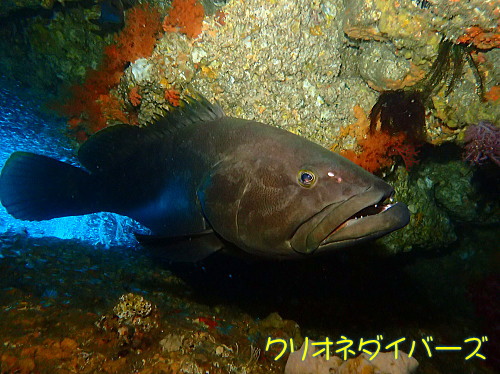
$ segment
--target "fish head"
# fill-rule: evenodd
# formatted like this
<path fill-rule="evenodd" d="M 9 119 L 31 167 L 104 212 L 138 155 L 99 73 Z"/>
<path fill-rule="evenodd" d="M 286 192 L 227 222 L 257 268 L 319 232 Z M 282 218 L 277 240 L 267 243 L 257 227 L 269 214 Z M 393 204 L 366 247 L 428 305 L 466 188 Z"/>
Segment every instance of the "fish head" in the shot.
<path fill-rule="evenodd" d="M 378 238 L 407 225 L 410 217 L 407 206 L 403 203 L 394 201 L 394 189 L 384 181 L 339 155 L 331 153 L 329 163 L 319 162 L 302 169 L 297 176 L 299 183 L 305 178 L 308 183 L 313 185 L 309 187 L 310 191 L 299 193 L 303 197 L 302 210 L 307 212 L 301 219 L 289 242 L 291 247 L 296 253 L 305 254 L 317 254 L 339 248 L 355 245 L 368 240 Z M 308 181 L 313 180 L 313 184 Z"/>
<path fill-rule="evenodd" d="M 333 249 L 348 246 L 379 237 L 404 226 L 409 222 L 409 213 L 405 204 L 391 202 L 394 191 L 390 185 L 345 158 L 303 138 L 294 136 L 253 147 L 242 148 L 234 156 L 220 162 L 207 180 L 200 198 L 205 216 L 216 232 L 226 239 L 248 252 L 265 257 L 290 258 L 320 253 Z"/>

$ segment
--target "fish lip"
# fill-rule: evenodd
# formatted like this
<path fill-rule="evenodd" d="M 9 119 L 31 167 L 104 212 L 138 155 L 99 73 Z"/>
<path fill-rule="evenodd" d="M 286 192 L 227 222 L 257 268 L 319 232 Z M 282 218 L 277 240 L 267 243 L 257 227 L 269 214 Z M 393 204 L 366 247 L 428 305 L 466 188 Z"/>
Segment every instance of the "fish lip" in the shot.
<path fill-rule="evenodd" d="M 393 197 L 394 191 L 389 192 L 391 193 L 386 194 L 379 200 L 375 203 L 369 204 L 363 208 L 356 211 L 331 231 L 320 244 L 321 245 L 325 244 L 328 240 L 330 238 L 336 234 L 345 227 L 351 224 L 355 224 L 368 217 L 380 214 L 391 208 L 398 203 L 393 203 Z M 389 199 L 390 203 L 383 203 Z"/>
<path fill-rule="evenodd" d="M 366 215 L 360 218 L 350 218 L 343 222 L 326 237 L 320 244 L 318 250 L 322 251 L 330 248 L 346 246 L 355 242 L 359 242 L 380 237 L 405 226 L 409 223 L 410 215 L 406 204 L 399 202 L 391 203 L 379 205 L 380 211 L 376 213 Z M 356 224 L 359 228 L 360 225 L 371 226 L 376 226 L 377 230 L 364 230 L 363 235 L 359 235 L 355 237 L 350 237 L 345 231 L 352 231 L 356 229 Z"/>
<path fill-rule="evenodd" d="M 332 203 L 326 206 L 320 211 L 301 224 L 292 237 L 290 244 L 295 251 L 302 254 L 313 254 L 318 248 L 322 249 L 345 246 L 358 241 L 379 237 L 406 225 L 409 220 L 409 213 L 405 205 L 400 203 L 384 203 L 387 199 L 391 200 L 394 193 L 393 188 L 386 184 L 383 188 L 373 185 L 368 187 L 365 191 L 350 197 L 344 201 Z M 343 230 L 347 227 L 354 226 L 351 220 L 362 214 L 367 215 L 363 218 L 358 218 L 356 223 L 360 229 L 367 222 L 375 228 L 366 232 L 361 232 L 362 236 L 342 238 L 353 229 Z M 394 213 L 399 213 L 399 217 L 394 218 Z M 388 223 L 383 221 L 388 218 Z M 376 221 L 372 217 L 377 217 Z"/>

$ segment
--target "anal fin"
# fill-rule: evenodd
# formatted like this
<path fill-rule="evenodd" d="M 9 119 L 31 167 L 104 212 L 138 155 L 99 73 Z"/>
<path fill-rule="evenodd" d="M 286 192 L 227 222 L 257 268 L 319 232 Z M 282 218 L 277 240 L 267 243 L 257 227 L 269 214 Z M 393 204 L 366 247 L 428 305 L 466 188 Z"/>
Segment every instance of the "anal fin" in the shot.
<path fill-rule="evenodd" d="M 166 236 L 146 235 L 136 234 L 137 240 L 147 249 L 153 251 L 155 255 L 162 257 L 173 262 L 197 262 L 206 258 L 216 252 L 224 248 L 224 244 L 212 230 L 208 230 L 202 232 L 184 236 Z"/>

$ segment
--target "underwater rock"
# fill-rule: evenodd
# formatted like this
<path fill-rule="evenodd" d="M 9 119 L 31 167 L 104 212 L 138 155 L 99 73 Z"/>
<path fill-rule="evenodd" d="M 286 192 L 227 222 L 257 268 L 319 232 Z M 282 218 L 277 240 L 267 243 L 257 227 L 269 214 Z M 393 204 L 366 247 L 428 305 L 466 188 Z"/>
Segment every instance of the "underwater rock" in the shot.
<path fill-rule="evenodd" d="M 498 122 L 500 119 L 500 106 L 497 101 L 492 101 L 484 100 L 477 94 L 477 81 L 473 78 L 473 74 L 468 69 L 464 69 L 464 73 L 458 84 L 457 83 L 450 94 L 446 96 L 443 88 L 437 95 L 431 96 L 433 108 L 432 113 L 434 118 L 427 123 L 427 131 L 429 138 L 429 142 L 436 145 L 442 144 L 443 142 L 452 140 L 456 141 L 460 139 L 461 131 L 468 125 L 477 123 L 479 118 L 493 122 Z M 493 81 L 488 78 L 484 85 L 487 91 L 493 87 Z"/>
<path fill-rule="evenodd" d="M 253 326 L 249 330 L 249 335 L 263 336 L 264 337 L 276 335 L 277 333 L 284 336 L 292 338 L 295 344 L 299 345 L 302 343 L 303 339 L 300 332 L 300 328 L 298 324 L 294 321 L 290 320 L 285 320 L 277 313 L 275 312 L 270 314 L 265 318 L 258 322 Z"/>
<path fill-rule="evenodd" d="M 151 303 L 139 295 L 129 293 L 121 296 L 118 303 L 113 309 L 113 313 L 102 316 L 100 320 L 96 322 L 96 326 L 108 335 L 109 339 L 114 342 L 116 347 L 128 351 L 132 349 L 141 349 L 151 346 L 160 324 L 160 319 L 158 309 Z"/>
<path fill-rule="evenodd" d="M 120 302 L 112 310 L 119 319 L 124 319 L 130 321 L 135 317 L 147 317 L 151 312 L 153 308 L 152 304 L 143 298 L 142 296 L 131 293 L 120 296 Z"/>
<path fill-rule="evenodd" d="M 437 161 L 432 160 L 424 163 L 418 167 L 410 175 L 402 168 L 398 168 L 390 178 L 390 182 L 395 188 L 397 192 L 397 198 L 406 202 L 412 215 L 409 223 L 405 228 L 379 240 L 388 252 L 393 253 L 415 250 L 427 250 L 448 246 L 456 240 L 459 228 L 455 225 L 462 223 L 471 223 L 475 225 L 489 225 L 498 223 L 498 201 L 495 197 L 496 186 L 483 186 L 489 181 L 476 181 L 473 167 L 461 160 Z M 497 165 L 490 165 L 495 169 Z M 496 178 L 492 175 L 491 180 Z"/>
<path fill-rule="evenodd" d="M 407 39 L 407 42 L 411 43 L 410 39 L 418 39 L 426 35 L 437 32 L 444 35 L 446 39 L 453 41 L 467 33 L 467 30 L 473 26 L 477 26 L 483 30 L 495 30 L 497 26 L 495 14 L 496 1 L 488 0 L 470 0 L 466 2 L 461 1 L 435 0 L 426 2 L 428 6 L 421 6 L 422 2 L 411 0 L 354 0 L 350 1 L 344 28 L 347 34 L 353 37 L 368 40 Z"/>
<path fill-rule="evenodd" d="M 382 41 L 394 39 L 398 39 L 400 44 L 403 39 L 406 47 L 412 44 L 419 44 L 418 39 L 422 38 L 427 39 L 432 31 L 428 29 L 422 30 L 426 25 L 423 16 L 422 10 L 416 7 L 402 7 L 400 4 L 411 5 L 411 0 L 402 0 L 396 7 L 395 1 L 375 0 L 351 0 L 347 10 L 343 28 L 347 35 L 355 39 Z"/>
<path fill-rule="evenodd" d="M 66 6 L 63 11 L 55 11 L 50 14 L 22 18 L 22 15 L 2 19 L 0 30 L 0 64 L 3 74 L 9 77 L 13 77 L 29 87 L 33 87 L 42 92 L 40 100 L 45 102 L 52 99 L 51 95 L 57 94 L 72 83 L 78 83 L 82 81 L 88 67 L 97 67 L 102 57 L 102 52 L 105 44 L 111 40 L 111 35 L 104 38 L 94 32 L 98 27 L 88 21 L 93 17 L 97 17 L 96 8 Z M 7 2 L 1 1 L 0 9 Z"/>
<path fill-rule="evenodd" d="M 149 61 L 145 58 L 141 58 L 133 62 L 130 66 L 130 70 L 132 75 L 135 80 L 135 83 L 141 85 L 145 84 L 150 81 L 151 73 L 150 71 L 152 67 Z"/>
<path fill-rule="evenodd" d="M 145 58 L 141 58 L 127 68 L 116 91 L 123 102 L 128 103 L 126 107 L 129 112 L 136 114 L 136 120 L 138 125 L 144 125 L 153 123 L 159 118 L 165 116 L 168 111 L 170 106 L 166 96 L 166 91 L 172 89 L 173 85 L 169 83 L 168 79 L 158 79 L 162 74 L 160 65 L 153 64 L 151 60 Z M 140 103 L 133 103 L 131 100 L 131 91 L 135 89 L 140 99 Z"/>
<path fill-rule="evenodd" d="M 439 207 L 434 195 L 434 191 L 436 183 L 434 179 L 423 173 L 418 175 L 415 182 L 415 174 L 410 175 L 400 166 L 391 177 L 391 182 L 395 187 L 398 192 L 397 197 L 408 204 L 408 208 L 411 213 L 410 223 L 403 229 L 398 232 L 380 239 L 379 242 L 383 244 L 386 252 L 394 254 L 394 253 L 410 251 L 415 249 L 424 250 L 446 246 L 457 239 L 454 226 L 447 213 Z M 445 173 L 442 177 L 447 177 Z"/>
<path fill-rule="evenodd" d="M 490 165 L 492 168 L 487 181 L 482 178 L 478 178 L 472 167 L 463 161 L 451 161 L 443 164 L 435 162 L 429 164 L 419 171 L 419 175 L 424 175 L 434 181 L 434 197 L 437 204 L 453 221 L 471 223 L 477 225 L 498 224 L 499 220 L 498 211 L 500 202 L 497 197 L 498 185 L 494 182 L 498 175 L 498 170 L 495 164 Z"/>
<path fill-rule="evenodd" d="M 184 336 L 182 335 L 172 334 L 168 334 L 161 340 L 160 341 L 160 345 L 163 351 L 168 352 L 172 352 L 179 351 L 182 347 Z"/>
<path fill-rule="evenodd" d="M 439 44 L 444 40 L 454 46 L 453 52 L 445 57 L 448 61 L 440 67 L 442 77 L 455 75 L 457 82 L 448 93 L 449 79 L 439 79 L 436 83 L 436 91 L 429 106 L 431 116 L 428 116 L 427 133 L 429 140 L 432 144 L 440 144 L 446 141 L 456 141 L 461 132 L 455 130 L 476 122 L 478 118 L 496 121 L 500 118 L 500 106 L 495 103 L 496 95 L 483 101 L 481 85 L 486 93 L 497 85 L 499 80 L 494 78 L 498 69 L 498 61 L 494 60 L 495 49 L 478 51 L 470 47 L 470 43 L 466 41 L 461 42 L 461 35 L 467 35 L 474 26 L 481 30 L 494 30 L 490 33 L 498 36 L 498 27 L 495 21 L 498 17 L 494 15 L 496 5 L 495 1 L 473 0 L 467 2 L 443 0 L 428 1 L 424 7 L 421 2 L 409 0 L 398 1 L 374 0 L 354 0 L 349 3 L 344 24 L 344 30 L 348 36 L 356 40 L 356 45 L 362 52 L 365 47 L 383 51 L 389 43 L 396 47 L 396 55 L 408 60 L 412 66 L 406 80 L 398 83 L 409 87 L 422 79 L 421 73 L 428 70 L 436 58 Z M 363 63 L 361 59 L 360 74 L 366 74 L 363 70 L 370 72 L 371 66 Z M 375 85 L 372 76 L 369 85 L 376 90 L 384 89 L 384 85 Z M 462 53 L 462 61 L 456 57 Z M 393 56 L 389 61 L 395 61 Z"/>
<path fill-rule="evenodd" d="M 441 37 L 436 30 L 453 42 L 472 25 L 487 30 L 495 27 L 494 1 L 473 0 L 466 2 L 432 1 L 428 7 L 422 7 L 418 1 L 351 0 L 347 10 L 342 0 L 312 2 L 303 0 L 268 2 L 234 0 L 223 8 L 223 23 L 212 12 L 224 3 L 205 1 L 212 9 L 205 18 L 203 32 L 199 39 L 192 40 L 178 33 L 169 33 L 161 38 L 153 55 L 148 60 L 149 71 L 145 87 L 140 87 L 143 104 L 137 108 L 137 122 L 142 125 L 152 122 L 167 109 L 163 91 L 171 89 L 191 88 L 221 102 L 227 114 L 272 124 L 300 134 L 325 146 L 329 145 L 340 128 L 348 124 L 352 117 L 351 109 L 356 102 L 365 102 L 367 89 L 361 80 L 353 81 L 351 57 L 357 53 L 355 48 L 346 48 L 342 27 L 351 38 L 371 40 L 356 46 L 373 51 L 361 58 L 360 72 L 379 89 L 400 82 L 411 61 L 411 71 L 417 65 L 419 71 L 432 60 Z M 6 63 L 0 62 L 1 70 L 45 91 L 58 92 L 63 84 L 81 81 L 87 68 L 97 69 L 104 45 L 112 43 L 112 35 L 102 37 L 94 33 L 98 27 L 91 22 L 99 16 L 99 5 L 89 7 L 65 6 L 63 11 L 56 11 L 49 17 L 35 17 L 21 20 L 28 26 L 9 25 L 13 30 L 1 35 L 6 42 L 1 50 L 7 56 Z M 500 106 L 481 102 L 474 94 L 474 82 L 468 70 L 462 79 L 464 88 L 448 102 L 446 98 L 435 101 L 437 116 L 456 127 L 475 122 L 474 117 L 492 120 L 500 115 Z M 0 7 L 44 6 L 51 8 L 55 0 L 20 0 L 3 2 Z M 447 136 L 439 121 L 433 130 L 435 143 L 455 139 L 458 135 Z M 392 63 L 370 65 L 373 53 L 384 55 L 389 44 Z M 495 84 L 494 68 L 484 68 L 485 86 L 488 90 Z M 118 89 L 123 102 L 127 104 L 126 95 L 133 86 L 126 79 Z M 463 105 L 463 94 L 467 95 L 467 105 Z M 397 49 L 397 57 L 392 51 L 392 45 Z M 16 37 L 14 44 L 10 32 Z M 477 114 L 497 113 L 486 116 Z M 125 107 L 126 112 L 133 108 Z"/>
<path fill-rule="evenodd" d="M 435 181 L 434 195 L 437 203 L 454 220 L 465 222 L 476 222 L 480 221 L 480 213 L 478 207 L 481 196 L 472 184 L 472 179 L 473 175 L 471 167 L 464 162 L 460 161 L 453 161 L 445 164 L 433 164 L 426 168 L 428 172 L 428 177 Z"/>
<path fill-rule="evenodd" d="M 219 101 L 228 115 L 264 122 L 300 134 L 325 146 L 329 144 L 333 135 L 342 124 L 346 124 L 351 113 L 352 104 L 363 83 L 360 79 L 353 85 L 344 82 L 347 78 L 339 78 L 343 56 L 344 41 L 341 29 L 343 1 L 333 0 L 316 3 L 304 0 L 267 2 L 256 0 L 244 1 L 236 0 L 228 3 L 222 10 L 225 16 L 223 26 L 212 16 L 205 16 L 203 32 L 198 39 L 193 40 L 176 33 L 168 33 L 160 39 L 150 61 L 157 67 L 154 79 L 166 89 L 170 86 L 175 89 L 187 88 L 188 92 L 198 91 L 207 97 Z M 148 114 L 139 114 L 140 122 L 153 117 Z M 154 102 L 154 98 L 148 99 L 146 92 L 142 99 Z M 140 106 L 140 111 L 153 109 Z"/>
<path fill-rule="evenodd" d="M 275 329 L 283 329 L 285 326 L 285 322 L 282 318 L 278 313 L 275 312 L 270 314 L 259 323 L 260 327 L 266 329 L 270 328 Z"/>
<path fill-rule="evenodd" d="M 405 77 L 410 73 L 410 63 L 407 59 L 400 55 L 396 55 L 394 46 L 387 43 L 368 42 L 361 45 L 361 55 L 358 64 L 359 73 L 363 78 L 371 87 L 375 87 L 379 90 L 392 90 L 402 88 L 398 83 L 398 81 L 402 82 Z"/>
<path fill-rule="evenodd" d="M 274 330 L 279 330 L 294 338 L 294 340 L 301 342 L 300 331 L 299 325 L 295 321 L 289 320 L 284 320 L 278 313 L 274 312 L 269 315 L 264 319 L 257 323 L 259 331 L 265 334 Z"/>
<path fill-rule="evenodd" d="M 399 356 L 396 360 L 394 352 L 388 352 L 380 353 L 370 361 L 370 355 L 363 353 L 355 358 L 352 358 L 345 361 L 337 356 L 332 356 L 327 360 L 324 353 L 313 357 L 319 349 L 311 344 L 315 342 L 309 340 L 309 347 L 314 347 L 307 351 L 306 359 L 303 359 L 305 344 L 301 346 L 301 349 L 290 354 L 285 367 L 285 374 L 386 374 L 410 374 L 415 372 L 418 366 L 418 361 L 414 358 L 401 351 L 397 352 Z"/>
<path fill-rule="evenodd" d="M 62 1 L 50 0 L 8 0 L 6 1 L 4 0 L 0 2 L 0 17 L 6 16 L 10 13 L 18 11 L 33 9 L 51 9 L 53 6 Z M 64 3 L 76 2 L 78 1 L 82 2 L 82 0 L 65 0 Z"/>

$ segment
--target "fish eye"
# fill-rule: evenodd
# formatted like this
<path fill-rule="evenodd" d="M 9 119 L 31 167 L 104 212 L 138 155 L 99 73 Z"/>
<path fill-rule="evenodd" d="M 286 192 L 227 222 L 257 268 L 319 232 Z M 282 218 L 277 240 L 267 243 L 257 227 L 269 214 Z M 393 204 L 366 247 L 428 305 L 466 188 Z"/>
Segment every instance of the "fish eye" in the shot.
<path fill-rule="evenodd" d="M 306 170 L 300 170 L 298 174 L 298 181 L 301 186 L 308 188 L 313 186 L 316 180 L 316 176 L 315 175 L 312 171 Z"/>

